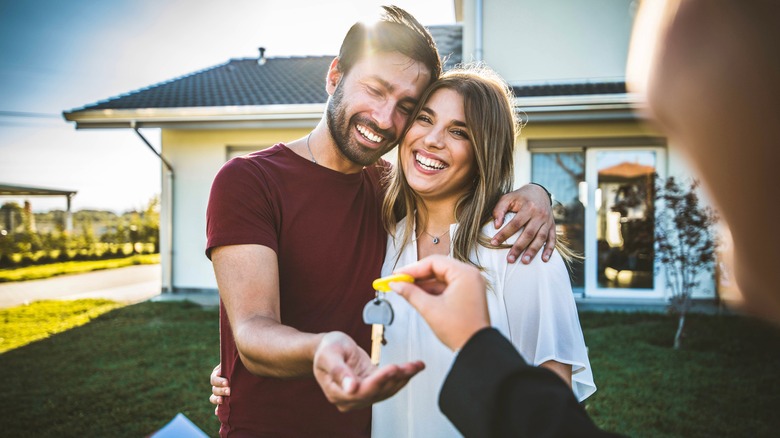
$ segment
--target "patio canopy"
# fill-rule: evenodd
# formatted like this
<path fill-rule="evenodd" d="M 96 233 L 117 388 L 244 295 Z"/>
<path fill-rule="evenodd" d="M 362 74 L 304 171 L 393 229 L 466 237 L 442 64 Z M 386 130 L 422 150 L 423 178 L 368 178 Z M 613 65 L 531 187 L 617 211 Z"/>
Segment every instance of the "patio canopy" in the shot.
<path fill-rule="evenodd" d="M 45 188 L 39 187 L 23 186 L 0 183 L 0 196 L 26 197 L 27 196 L 65 196 L 67 204 L 65 226 L 66 231 L 72 231 L 73 225 L 71 209 L 71 199 L 78 192 L 73 190 L 57 189 Z"/>
<path fill-rule="evenodd" d="M 77 193 L 77 191 L 60 189 L 55 189 L 36 187 L 12 185 L 0 183 L 0 196 L 66 196 L 71 197 Z"/>

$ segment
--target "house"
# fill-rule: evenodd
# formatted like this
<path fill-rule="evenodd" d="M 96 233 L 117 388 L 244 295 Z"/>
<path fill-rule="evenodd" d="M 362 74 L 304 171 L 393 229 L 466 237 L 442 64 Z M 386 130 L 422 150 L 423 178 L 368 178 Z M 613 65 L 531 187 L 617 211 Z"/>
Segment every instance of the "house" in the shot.
<path fill-rule="evenodd" d="M 443 55 L 450 55 L 447 65 L 454 65 L 461 59 L 483 61 L 498 71 L 514 88 L 518 113 L 526 122 L 516 148 L 516 186 L 531 180 L 545 185 L 556 198 L 556 221 L 574 249 L 584 254 L 586 262 L 573 270 L 575 292 L 579 300 L 616 300 L 662 304 L 668 297 L 662 270 L 654 269 L 652 200 L 647 196 L 655 174 L 688 175 L 686 164 L 668 149 L 667 140 L 635 115 L 640 102 L 625 91 L 624 75 L 635 2 L 624 0 L 561 0 L 557 2 L 457 0 L 454 4 L 459 25 L 431 27 Z M 216 290 L 216 283 L 210 263 L 205 257 L 205 210 L 211 181 L 223 163 L 232 157 L 306 135 L 317 124 L 325 105 L 324 77 L 332 56 L 310 57 L 266 58 L 262 48 L 257 59 L 235 59 L 214 67 L 64 113 L 80 129 L 134 129 L 146 144 L 139 127 L 160 127 L 164 176 L 161 215 L 161 239 L 164 292 Z M 715 281 L 710 277 L 701 286 L 700 297 L 714 297 Z"/>

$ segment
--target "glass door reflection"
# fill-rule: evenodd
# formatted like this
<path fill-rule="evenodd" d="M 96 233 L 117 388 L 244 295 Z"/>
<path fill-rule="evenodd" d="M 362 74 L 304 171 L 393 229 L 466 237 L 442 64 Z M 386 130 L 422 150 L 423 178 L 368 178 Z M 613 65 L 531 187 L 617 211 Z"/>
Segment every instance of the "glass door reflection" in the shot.
<path fill-rule="evenodd" d="M 594 191 L 596 256 L 595 276 L 597 289 L 618 289 L 649 290 L 656 289 L 654 262 L 654 185 L 658 159 L 656 150 L 619 151 L 595 151 L 596 182 Z"/>
<path fill-rule="evenodd" d="M 587 193 L 582 191 L 585 186 L 585 154 L 583 150 L 573 151 L 532 153 L 532 180 L 546 187 L 553 195 L 556 201 L 553 207 L 553 212 L 557 230 L 559 235 L 568 247 L 580 255 L 585 255 L 585 208 Z M 581 260 L 573 260 L 568 266 L 574 292 L 582 293 L 585 283 L 585 268 Z"/>

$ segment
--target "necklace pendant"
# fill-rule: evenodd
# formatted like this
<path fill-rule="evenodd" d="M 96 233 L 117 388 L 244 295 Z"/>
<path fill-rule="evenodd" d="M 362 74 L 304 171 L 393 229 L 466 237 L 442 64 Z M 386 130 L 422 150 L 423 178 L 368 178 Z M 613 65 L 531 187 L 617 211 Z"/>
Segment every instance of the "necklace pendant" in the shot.
<path fill-rule="evenodd" d="M 434 237 L 433 240 L 433 244 L 437 244 L 439 243 L 439 239 L 438 237 Z"/>

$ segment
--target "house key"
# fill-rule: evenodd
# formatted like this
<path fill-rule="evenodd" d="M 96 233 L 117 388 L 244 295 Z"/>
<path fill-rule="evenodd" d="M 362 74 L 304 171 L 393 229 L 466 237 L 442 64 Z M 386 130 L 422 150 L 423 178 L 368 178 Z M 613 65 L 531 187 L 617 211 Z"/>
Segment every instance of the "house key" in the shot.
<path fill-rule="evenodd" d="M 363 319 L 366 324 L 372 325 L 372 333 L 371 338 L 372 342 L 371 351 L 371 361 L 374 365 L 378 365 L 380 358 L 381 346 L 387 343 L 384 337 L 384 326 L 392 323 L 394 314 L 392 307 L 388 301 L 380 297 L 379 293 L 377 290 L 375 299 L 367 303 L 363 310 Z"/>
<path fill-rule="evenodd" d="M 415 280 L 410 276 L 402 274 L 377 279 L 373 282 L 373 286 L 376 290 L 376 294 L 374 299 L 365 305 L 363 312 L 363 319 L 366 324 L 372 325 L 372 334 L 371 361 L 374 365 L 378 365 L 380 360 L 381 346 L 386 344 L 387 342 L 384 336 L 384 327 L 392 323 L 394 315 L 392 307 L 389 302 L 380 297 L 380 292 L 386 292 L 390 291 L 389 282 L 394 281 L 403 281 L 412 282 Z"/>

